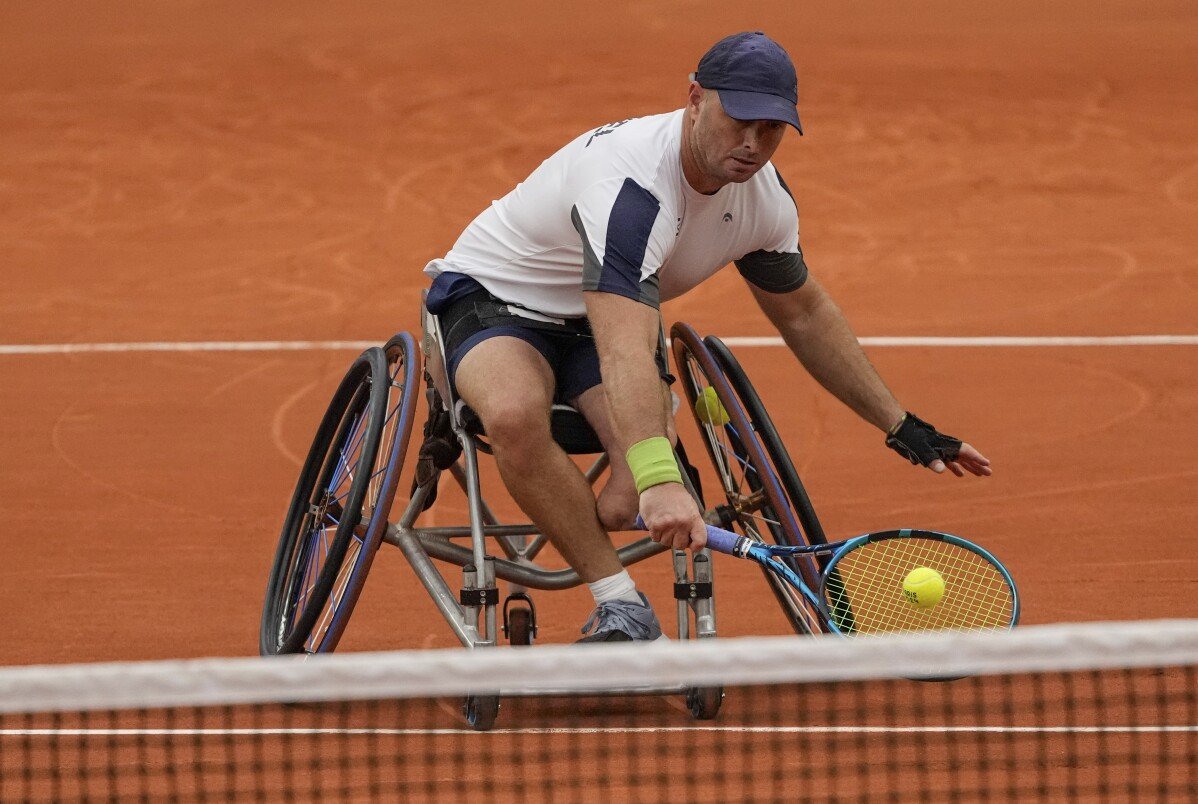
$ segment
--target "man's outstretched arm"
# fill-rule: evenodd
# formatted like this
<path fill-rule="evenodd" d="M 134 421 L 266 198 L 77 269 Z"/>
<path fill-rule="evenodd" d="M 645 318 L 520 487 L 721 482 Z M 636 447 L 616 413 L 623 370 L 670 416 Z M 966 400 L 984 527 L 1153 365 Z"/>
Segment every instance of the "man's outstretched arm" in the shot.
<path fill-rule="evenodd" d="M 947 468 L 960 477 L 966 471 L 979 476 L 991 475 L 989 460 L 968 443 L 956 444 L 904 411 L 865 355 L 842 312 L 814 277 L 809 276 L 802 286 L 791 292 L 774 294 L 749 285 L 759 305 L 804 367 L 821 385 L 864 419 L 888 434 L 888 444 L 915 463 L 923 463 L 939 474 Z M 929 448 L 947 456 L 947 461 L 936 457 L 929 460 Z"/>
<path fill-rule="evenodd" d="M 681 482 L 681 477 L 667 437 L 669 430 L 662 398 L 662 383 L 654 356 L 660 332 L 660 318 L 657 310 L 649 305 L 615 294 L 602 292 L 585 292 L 584 297 L 599 356 L 603 387 L 611 415 L 613 429 L 637 481 L 641 516 L 657 542 L 677 548 L 701 548 L 706 542 L 706 530 L 697 506 Z"/>

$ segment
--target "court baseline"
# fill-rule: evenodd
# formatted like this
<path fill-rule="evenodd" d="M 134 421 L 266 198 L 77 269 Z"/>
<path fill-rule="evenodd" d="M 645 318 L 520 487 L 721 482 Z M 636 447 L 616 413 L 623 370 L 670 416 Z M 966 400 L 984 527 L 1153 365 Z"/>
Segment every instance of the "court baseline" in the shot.
<path fill-rule="evenodd" d="M 102 353 L 155 352 L 355 351 L 379 345 L 381 341 L 359 340 L 331 340 L 327 341 L 207 341 L 185 342 L 121 342 L 34 344 L 0 344 L 0 356 Z M 870 336 L 858 338 L 861 345 L 869 347 L 1111 347 L 1134 346 L 1198 346 L 1198 335 L 1126 335 L 1122 336 Z M 776 347 L 784 345 L 782 338 L 765 336 L 731 336 L 721 338 L 727 346 L 743 348 Z"/>

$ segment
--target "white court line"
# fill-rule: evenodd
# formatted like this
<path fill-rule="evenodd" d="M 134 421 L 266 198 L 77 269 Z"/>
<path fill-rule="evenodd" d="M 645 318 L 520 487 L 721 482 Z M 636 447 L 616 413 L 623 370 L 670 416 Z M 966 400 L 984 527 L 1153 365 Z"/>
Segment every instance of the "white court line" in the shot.
<path fill-rule="evenodd" d="M 976 734 L 1093 734 L 1198 733 L 1198 725 L 1142 725 L 1138 726 L 1046 726 L 1024 727 L 989 726 L 676 726 L 650 727 L 541 727 L 498 729 L 482 732 L 471 729 L 432 728 L 302 728 L 116 729 L 0 729 L 0 737 L 63 736 L 213 736 L 368 735 L 427 736 L 467 734 L 518 735 L 665 733 L 709 732 L 757 734 L 913 734 L 961 733 Z"/>
<path fill-rule="evenodd" d="M 146 352 L 246 352 L 269 351 L 310 351 L 333 350 L 358 351 L 384 343 L 380 341 L 213 341 L 191 342 L 132 342 L 57 344 L 30 344 L 0 345 L 0 355 L 24 355 Z"/>
<path fill-rule="evenodd" d="M 885 347 L 1056 347 L 1198 345 L 1198 335 L 1132 335 L 1128 336 L 989 336 L 969 337 L 941 336 L 886 336 L 860 337 L 859 342 L 864 346 Z M 780 337 L 730 337 L 721 339 L 729 346 L 750 347 L 773 347 L 785 345 Z"/>
<path fill-rule="evenodd" d="M 0 356 L 103 353 L 158 352 L 250 352 L 273 351 L 357 351 L 383 344 L 381 340 L 343 340 L 339 341 L 208 341 L 186 342 L 129 342 L 38 344 L 0 344 Z M 990 336 L 968 337 L 940 336 L 876 336 L 859 338 L 860 344 L 869 347 L 1099 347 L 1124 346 L 1198 346 L 1198 335 L 1131 335 L 1127 336 Z M 745 348 L 776 347 L 785 345 L 780 337 L 730 337 L 721 338 L 728 346 Z"/>

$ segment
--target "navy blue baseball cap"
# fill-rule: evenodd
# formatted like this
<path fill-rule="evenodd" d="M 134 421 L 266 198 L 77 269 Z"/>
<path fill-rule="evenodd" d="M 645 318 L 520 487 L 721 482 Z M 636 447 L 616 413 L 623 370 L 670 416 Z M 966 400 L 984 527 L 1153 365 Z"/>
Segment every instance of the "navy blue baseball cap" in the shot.
<path fill-rule="evenodd" d="M 790 124 L 802 135 L 802 130 L 797 111 L 797 75 L 791 59 L 783 48 L 761 31 L 738 33 L 719 40 L 700 60 L 694 79 L 704 88 L 717 90 L 722 105 L 727 114 L 737 120 L 775 120 Z"/>

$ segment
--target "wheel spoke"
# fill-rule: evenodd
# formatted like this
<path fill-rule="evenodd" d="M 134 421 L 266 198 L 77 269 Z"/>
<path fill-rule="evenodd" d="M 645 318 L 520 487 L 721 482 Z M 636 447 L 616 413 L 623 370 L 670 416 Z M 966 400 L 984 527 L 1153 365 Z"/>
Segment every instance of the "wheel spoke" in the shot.
<path fill-rule="evenodd" d="M 355 455 L 363 442 L 369 428 L 364 425 L 370 410 L 370 405 L 366 404 L 355 416 L 345 443 L 338 450 L 338 465 L 330 484 L 330 488 L 337 488 L 347 476 L 352 484 L 353 477 L 353 466 L 356 462 L 351 460 L 351 456 Z"/>
<path fill-rule="evenodd" d="M 355 535 L 351 540 L 350 547 L 343 560 L 329 597 L 318 621 L 305 644 L 314 651 L 318 648 L 339 607 L 363 543 L 360 538 Z"/>
<path fill-rule="evenodd" d="M 293 623 L 303 610 L 315 585 L 318 574 L 318 567 L 323 563 L 316 560 L 316 545 L 321 540 L 317 534 L 324 532 L 325 528 L 311 528 L 308 532 L 301 560 L 303 568 L 298 598 L 291 619 Z"/>
<path fill-rule="evenodd" d="M 382 465 L 371 474 L 368 480 L 367 503 L 372 507 L 376 504 L 381 495 L 383 479 L 388 467 L 388 462 L 391 448 L 394 443 L 394 426 L 389 429 L 385 426 L 383 436 L 380 442 L 379 451 L 376 461 L 376 467 L 380 461 Z"/>

